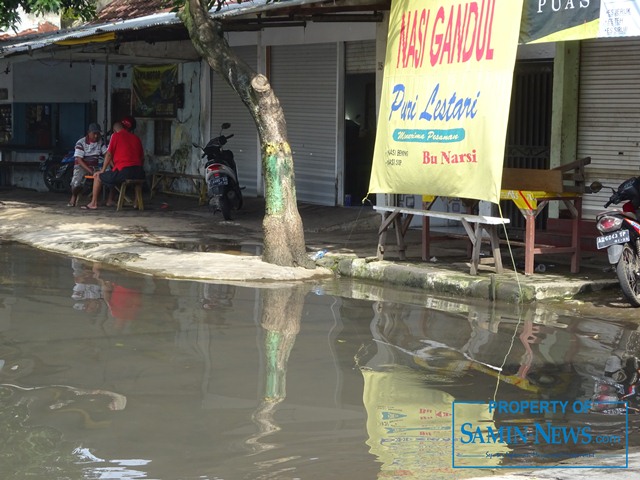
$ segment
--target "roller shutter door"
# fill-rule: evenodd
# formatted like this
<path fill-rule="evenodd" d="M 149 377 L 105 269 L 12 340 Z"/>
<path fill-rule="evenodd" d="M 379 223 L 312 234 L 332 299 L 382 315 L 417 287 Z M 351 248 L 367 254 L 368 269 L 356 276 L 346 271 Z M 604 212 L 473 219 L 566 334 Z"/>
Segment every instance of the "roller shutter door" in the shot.
<path fill-rule="evenodd" d="M 323 44 L 278 46 L 272 46 L 270 82 L 284 109 L 290 145 L 293 150 L 297 198 L 300 201 L 319 205 L 336 206 L 336 147 L 337 111 L 337 44 Z"/>
<path fill-rule="evenodd" d="M 623 39 L 591 40 L 582 42 L 580 73 L 579 113 L 578 130 L 578 158 L 589 156 L 593 159 L 591 165 L 587 166 L 587 183 L 598 179 L 605 187 L 615 187 L 628 177 L 638 175 L 640 167 L 640 41 L 636 38 Z M 583 202 L 583 216 L 588 219 L 593 219 L 596 213 L 603 210 L 603 206 L 611 193 L 609 188 L 605 188 L 598 194 L 585 195 Z"/>
<path fill-rule="evenodd" d="M 261 180 L 261 163 L 259 157 L 259 143 L 257 131 L 254 121 L 246 107 L 239 97 L 217 73 L 213 72 L 212 77 L 212 127 L 213 131 L 212 136 L 217 136 L 222 123 L 227 122 L 231 124 L 231 128 L 225 132 L 235 134 L 226 146 L 233 151 L 237 166 L 240 185 L 247 188 L 243 191 L 243 196 L 252 197 L 257 195 L 257 182 Z M 235 51 L 252 69 L 257 69 L 257 50 L 255 46 L 235 47 Z"/>

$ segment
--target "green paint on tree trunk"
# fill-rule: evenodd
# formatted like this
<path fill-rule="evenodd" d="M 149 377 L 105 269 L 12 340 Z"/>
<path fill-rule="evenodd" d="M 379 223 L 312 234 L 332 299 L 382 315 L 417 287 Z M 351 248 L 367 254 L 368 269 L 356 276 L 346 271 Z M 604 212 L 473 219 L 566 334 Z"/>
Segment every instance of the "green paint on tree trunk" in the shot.
<path fill-rule="evenodd" d="M 265 339 L 266 355 L 267 358 L 265 390 L 264 399 L 278 399 L 282 398 L 286 395 L 285 388 L 285 370 L 279 368 L 278 363 L 279 353 L 282 347 L 283 334 L 269 330 Z"/>

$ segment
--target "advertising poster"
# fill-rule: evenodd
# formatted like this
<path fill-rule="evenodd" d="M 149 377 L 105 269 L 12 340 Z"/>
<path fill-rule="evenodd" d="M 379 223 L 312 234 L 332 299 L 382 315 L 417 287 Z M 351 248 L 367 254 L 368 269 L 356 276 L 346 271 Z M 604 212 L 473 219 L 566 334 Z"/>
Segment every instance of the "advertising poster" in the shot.
<path fill-rule="evenodd" d="M 520 38 L 520 43 L 536 43 L 587 39 L 592 38 L 608 38 L 634 36 L 640 35 L 640 3 L 636 0 L 579 0 L 567 2 L 559 2 L 555 0 L 526 0 L 523 10 Z"/>
<path fill-rule="evenodd" d="M 485 468 L 496 468 L 510 449 L 507 444 L 498 442 L 488 445 L 477 443 L 460 445 L 461 436 L 455 441 L 452 436 L 453 397 L 444 391 L 428 387 L 416 381 L 413 375 L 387 371 L 361 370 L 364 380 L 363 400 L 367 413 L 368 447 L 382 465 L 378 478 L 399 478 L 414 479 L 423 478 L 426 471 L 432 480 L 447 480 L 458 477 L 455 467 L 481 464 Z M 483 405 L 466 405 L 458 410 L 458 422 L 471 422 L 481 425 L 481 431 L 486 433 L 495 427 L 487 407 Z M 452 460 L 452 440 L 464 452 L 465 456 L 456 458 L 457 466 Z"/>
<path fill-rule="evenodd" d="M 418 194 L 468 198 L 498 202 L 499 198 L 512 80 L 520 24 L 513 19 L 522 17 L 522 0 L 483 0 L 475 1 L 445 0 L 426 1 L 410 0 L 393 0 L 391 9 L 380 110 L 369 193 Z"/>
<path fill-rule="evenodd" d="M 158 118 L 175 117 L 177 109 L 175 87 L 177 83 L 177 65 L 155 65 L 151 66 L 135 66 L 133 70 L 133 113 L 135 117 L 147 117 Z"/>

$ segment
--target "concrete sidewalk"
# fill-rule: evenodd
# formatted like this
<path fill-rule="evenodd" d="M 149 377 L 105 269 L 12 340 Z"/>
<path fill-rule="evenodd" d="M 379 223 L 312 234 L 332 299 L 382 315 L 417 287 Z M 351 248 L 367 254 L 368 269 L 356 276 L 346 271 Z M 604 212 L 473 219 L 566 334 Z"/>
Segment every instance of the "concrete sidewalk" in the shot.
<path fill-rule="evenodd" d="M 236 213 L 233 221 L 223 221 L 220 214 L 213 216 L 207 206 L 198 206 L 196 199 L 157 195 L 151 201 L 145 194 L 145 210 L 140 212 L 129 207 L 117 213 L 113 207 L 90 211 L 66 206 L 68 195 L 3 188 L 0 192 L 0 240 L 20 242 L 38 248 L 117 266 L 131 271 L 170 278 L 201 279 L 231 282 L 264 281 L 292 281 L 318 279 L 336 274 L 403 287 L 415 287 L 429 292 L 512 302 L 570 298 L 583 293 L 617 286 L 615 274 L 607 270 L 606 256 L 600 252 L 584 252 L 581 273 L 570 274 L 567 259 L 560 255 L 541 259 L 548 266 L 545 273 L 526 276 L 512 267 L 522 261 L 522 249 L 514 251 L 515 259 L 508 258 L 509 249 L 503 248 L 504 274 L 497 275 L 488 267 L 482 267 L 478 276 L 470 276 L 465 240 L 452 240 L 432 246 L 433 263 L 420 260 L 420 230 L 407 233 L 407 261 L 399 261 L 392 245 L 388 245 L 384 262 L 375 259 L 380 216 L 369 207 L 325 207 L 310 205 L 298 206 L 305 229 L 305 238 L 310 254 L 324 248 L 329 253 L 317 262 L 320 268 L 313 270 L 279 267 L 261 262 L 263 199 L 247 199 L 244 209 Z"/>

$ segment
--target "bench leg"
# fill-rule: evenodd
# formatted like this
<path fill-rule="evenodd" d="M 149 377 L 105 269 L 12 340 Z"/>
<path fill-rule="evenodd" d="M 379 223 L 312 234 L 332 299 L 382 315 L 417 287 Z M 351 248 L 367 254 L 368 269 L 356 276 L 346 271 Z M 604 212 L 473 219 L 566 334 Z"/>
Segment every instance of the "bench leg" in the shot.
<path fill-rule="evenodd" d="M 487 259 L 487 263 L 493 262 L 497 274 L 503 273 L 503 266 L 502 264 L 499 240 L 496 225 L 477 224 L 474 224 L 473 232 L 467 228 L 467 232 L 472 244 L 472 250 L 470 272 L 471 275 L 477 275 L 480 262 L 480 257 L 482 242 L 483 230 L 487 232 L 489 236 L 491 245 L 492 259 Z"/>
<path fill-rule="evenodd" d="M 386 243 L 387 230 L 385 228 L 385 230 L 379 233 L 379 237 L 377 249 L 377 259 L 379 260 L 383 260 L 384 258 L 385 245 Z"/>
<path fill-rule="evenodd" d="M 500 245 L 497 229 L 498 228 L 496 225 L 492 225 L 486 227 L 490 237 L 491 244 L 491 248 L 494 262 L 496 273 L 500 274 L 503 273 L 503 268 L 501 256 Z"/>
<path fill-rule="evenodd" d="M 116 211 L 120 211 L 122 208 L 124 204 L 126 196 L 126 189 L 127 185 L 124 181 L 119 187 L 115 187 L 117 188 L 119 192 Z"/>
<path fill-rule="evenodd" d="M 379 239 L 378 241 L 377 256 L 378 260 L 383 260 L 384 256 L 386 241 L 387 232 L 389 227 L 394 221 L 397 215 L 397 212 L 386 212 L 382 214 L 381 225 L 378 232 Z"/>
<path fill-rule="evenodd" d="M 136 183 L 135 188 L 135 204 L 136 208 L 140 211 L 143 211 L 144 209 L 142 193 L 142 185 Z"/>
<path fill-rule="evenodd" d="M 149 197 L 150 201 L 153 197 L 156 188 L 158 183 L 158 179 L 159 179 L 157 174 L 154 174 L 152 177 L 149 195 Z"/>
<path fill-rule="evenodd" d="M 480 255 L 482 240 L 482 224 L 475 224 L 473 231 L 473 236 L 468 233 L 472 243 L 472 250 L 470 272 L 471 275 L 477 275 L 478 271 L 478 267 L 480 259 Z"/>

